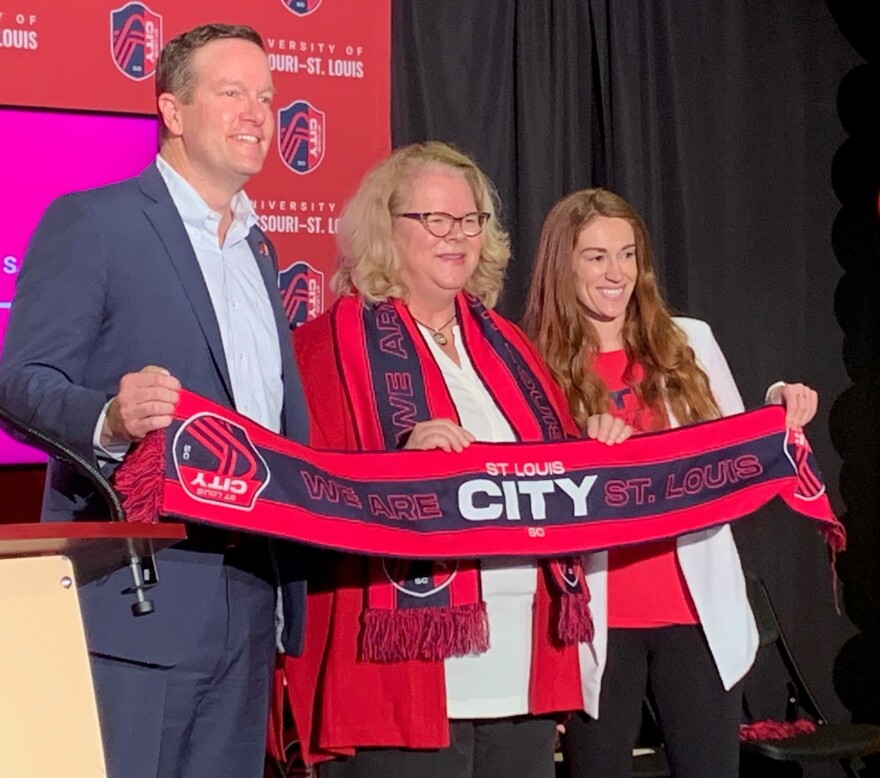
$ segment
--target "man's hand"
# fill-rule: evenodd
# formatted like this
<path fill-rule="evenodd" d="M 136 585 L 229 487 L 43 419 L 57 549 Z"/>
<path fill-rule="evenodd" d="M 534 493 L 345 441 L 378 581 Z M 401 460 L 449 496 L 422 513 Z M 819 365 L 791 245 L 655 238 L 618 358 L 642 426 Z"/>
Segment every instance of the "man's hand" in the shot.
<path fill-rule="evenodd" d="M 404 448 L 411 450 L 424 450 L 441 449 L 448 452 L 452 451 L 460 452 L 475 440 L 475 436 L 449 419 L 435 419 L 427 422 L 419 422 L 412 428 Z"/>
<path fill-rule="evenodd" d="M 786 426 L 792 428 L 800 428 L 807 424 L 816 415 L 818 404 L 818 396 L 816 391 L 801 383 L 785 384 L 773 387 L 767 399 L 769 403 L 785 405 L 786 411 Z"/>
<path fill-rule="evenodd" d="M 120 380 L 118 393 L 111 401 L 108 407 L 101 433 L 101 446 L 108 446 L 141 440 L 148 432 L 166 427 L 171 424 L 173 410 L 179 398 L 181 383 L 165 369 L 150 365 L 137 372 L 125 374 Z"/>
<path fill-rule="evenodd" d="M 601 414 L 594 414 L 587 419 L 586 433 L 587 437 L 609 445 L 621 443 L 630 438 L 634 430 L 622 420 L 606 412 Z"/>

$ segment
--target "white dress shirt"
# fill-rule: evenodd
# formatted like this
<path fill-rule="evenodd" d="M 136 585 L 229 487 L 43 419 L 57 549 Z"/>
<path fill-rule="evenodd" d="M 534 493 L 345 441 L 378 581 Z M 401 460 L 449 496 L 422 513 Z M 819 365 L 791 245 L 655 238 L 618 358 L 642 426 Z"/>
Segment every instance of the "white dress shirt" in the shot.
<path fill-rule="evenodd" d="M 283 394 L 281 355 L 274 315 L 257 261 L 246 239 L 256 220 L 254 209 L 246 194 L 242 190 L 232 198 L 233 219 L 221 247 L 218 236 L 221 214 L 211 209 L 191 185 L 161 157 L 157 155 L 156 164 L 186 229 L 208 291 L 219 328 L 237 412 L 276 432 L 280 431 Z M 119 460 L 128 449 L 128 445 L 104 447 L 100 446 L 100 434 L 107 411 L 106 405 L 96 425 L 93 441 L 99 458 Z M 200 332 L 182 333 L 179 337 L 203 337 Z"/>

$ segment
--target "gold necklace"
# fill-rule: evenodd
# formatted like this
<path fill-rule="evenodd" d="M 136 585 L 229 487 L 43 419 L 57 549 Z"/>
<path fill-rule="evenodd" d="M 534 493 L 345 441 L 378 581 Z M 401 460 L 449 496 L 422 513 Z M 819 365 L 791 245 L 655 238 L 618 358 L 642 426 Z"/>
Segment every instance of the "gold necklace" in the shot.
<path fill-rule="evenodd" d="M 456 314 L 452 314 L 454 315 L 444 324 L 439 328 L 436 329 L 412 316 L 413 320 L 417 323 L 429 330 L 433 339 L 438 346 L 445 346 L 448 342 L 447 338 L 441 331 L 451 324 L 456 318 Z"/>

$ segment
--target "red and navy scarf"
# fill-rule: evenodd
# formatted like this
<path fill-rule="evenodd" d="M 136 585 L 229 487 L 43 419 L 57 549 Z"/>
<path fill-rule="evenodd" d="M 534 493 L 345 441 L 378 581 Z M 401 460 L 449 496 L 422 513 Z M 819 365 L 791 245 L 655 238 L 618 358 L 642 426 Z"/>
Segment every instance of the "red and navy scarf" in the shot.
<path fill-rule="evenodd" d="M 834 551 L 842 550 L 846 536 L 831 510 L 813 454 L 803 433 L 786 429 L 784 408 L 774 405 L 717 420 L 639 436 L 611 448 L 591 440 L 544 443 L 475 443 L 460 453 L 319 451 L 290 441 L 198 395 L 183 390 L 170 427 L 151 434 L 129 454 L 113 478 L 130 521 L 152 523 L 164 517 L 195 521 L 235 531 L 251 532 L 357 554 L 410 559 L 508 557 L 556 557 L 666 539 L 724 524 L 751 514 L 777 496 L 796 512 L 815 520 Z"/>
<path fill-rule="evenodd" d="M 405 305 L 397 298 L 367 306 L 351 295 L 338 301 L 330 312 L 336 361 L 344 367 L 344 388 L 360 450 L 396 450 L 417 422 L 444 418 L 461 423 L 442 374 L 424 338 Z M 480 589 L 479 561 L 470 560 L 441 560 L 371 559 L 362 645 L 363 656 L 368 660 L 435 659 L 487 651 L 489 644 L 488 620 Z M 486 308 L 474 295 L 460 294 L 456 301 L 456 313 L 463 345 L 478 375 L 509 423 L 517 441 L 559 441 L 568 436 L 577 438 L 577 429 L 565 410 L 558 407 L 551 395 L 551 380 L 516 328 Z M 546 565 L 558 611 L 558 636 L 564 643 L 574 643 L 592 638 L 588 590 L 580 559 L 573 558 Z"/>
<path fill-rule="evenodd" d="M 471 562 L 448 562 L 491 556 L 555 557 L 672 537 L 725 523 L 751 513 L 778 494 L 797 511 L 817 520 L 835 551 L 844 547 L 844 532 L 833 516 L 812 454 L 803 432 L 784 429 L 784 410 L 777 406 L 664 432 L 646 434 L 611 448 L 595 442 L 561 440 L 570 423 L 547 398 L 543 373 L 527 348 L 510 347 L 522 361 L 495 358 L 487 375 L 484 358 L 497 353 L 482 330 L 497 326 L 495 343 L 517 343 L 518 331 L 469 304 L 458 308 L 463 337 L 498 404 L 510 419 L 530 408 L 532 430 L 542 430 L 558 419 L 558 437 L 547 442 L 470 445 L 463 453 L 379 451 L 353 452 L 316 451 L 287 440 L 222 407 L 183 391 L 171 427 L 150 435 L 126 459 L 114 478 L 131 521 L 156 521 L 160 515 L 203 522 L 228 529 L 260 533 L 339 550 L 419 562 L 377 562 L 382 574 L 370 593 L 370 609 L 390 612 L 390 618 L 375 617 L 378 644 L 372 655 L 445 656 L 449 649 L 472 649 L 475 638 L 458 635 L 463 623 L 483 633 L 477 570 Z M 368 322 L 380 328 L 386 347 L 399 359 L 402 344 L 427 348 L 408 316 L 377 307 L 358 325 L 350 319 L 339 318 L 340 332 L 362 344 Z M 405 403 L 415 396 L 402 371 L 388 371 L 386 386 L 401 388 L 403 396 L 388 400 L 389 407 L 409 418 L 409 426 L 422 419 Z M 570 591 L 586 593 L 579 564 L 551 561 L 547 567 Z M 394 633 L 395 615 L 422 607 L 428 599 L 439 618 L 415 617 L 419 633 L 406 629 Z M 510 363 L 531 389 L 517 400 L 500 368 Z M 359 370 L 372 364 L 364 359 L 360 367 L 345 364 L 352 388 L 374 386 Z M 431 385 L 440 378 L 432 359 L 417 377 Z M 463 606 L 475 617 L 451 617 L 454 608 Z M 424 644 L 435 638 L 447 648 L 439 653 Z M 389 633 L 395 648 L 386 650 L 383 640 Z M 441 413 L 432 396 L 430 413 Z"/>

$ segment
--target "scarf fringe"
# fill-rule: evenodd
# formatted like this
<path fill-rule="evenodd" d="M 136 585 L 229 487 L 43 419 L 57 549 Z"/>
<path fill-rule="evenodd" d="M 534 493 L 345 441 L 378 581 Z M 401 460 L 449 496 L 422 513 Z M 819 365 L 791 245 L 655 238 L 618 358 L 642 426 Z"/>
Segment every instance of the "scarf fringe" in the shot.
<path fill-rule="evenodd" d="M 810 734 L 816 731 L 817 727 L 816 723 L 808 719 L 799 719 L 792 722 L 787 722 L 771 720 L 763 720 L 740 726 L 740 740 L 744 741 L 761 740 L 781 740 L 805 734 Z"/>
<path fill-rule="evenodd" d="M 364 628 L 362 634 L 362 658 L 367 661 L 380 662 L 392 662 L 410 660 L 440 661 L 448 657 L 484 653 L 490 646 L 488 617 L 485 602 L 480 602 L 448 608 L 418 608 L 391 610 L 369 609 L 364 612 Z"/>
<path fill-rule="evenodd" d="M 594 634 L 594 626 L 590 606 L 590 594 L 569 594 L 563 593 L 558 598 L 559 617 L 558 622 L 558 637 L 564 645 L 592 642 Z"/>
<path fill-rule="evenodd" d="M 835 555 L 846 550 L 847 539 L 845 530 L 843 526 L 840 522 L 833 522 L 835 523 L 823 525 L 821 531 L 823 538 Z"/>
<path fill-rule="evenodd" d="M 140 523 L 157 523 L 161 512 L 163 492 L 162 486 L 165 463 L 165 430 L 158 430 L 150 433 L 128 453 L 124 461 L 115 472 L 113 478 L 114 487 L 121 494 L 126 521 Z"/>

